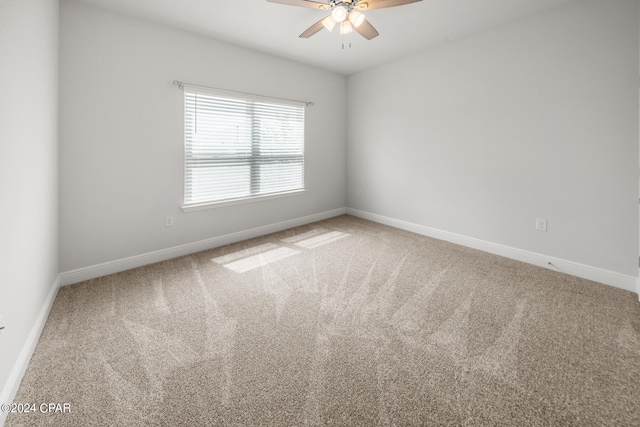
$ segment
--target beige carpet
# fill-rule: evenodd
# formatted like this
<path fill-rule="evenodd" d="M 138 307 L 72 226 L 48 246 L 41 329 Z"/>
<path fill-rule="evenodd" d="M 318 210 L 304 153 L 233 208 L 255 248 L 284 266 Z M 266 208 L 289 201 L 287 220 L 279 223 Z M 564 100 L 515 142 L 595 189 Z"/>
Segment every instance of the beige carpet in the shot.
<path fill-rule="evenodd" d="M 489 425 L 640 425 L 640 308 L 636 294 L 347 216 L 341 217 L 94 280 L 61 289 L 15 402 L 71 403 L 71 414 L 11 414 L 6 425 L 66 425 L 265 426 L 342 425 L 346 426 Z"/>

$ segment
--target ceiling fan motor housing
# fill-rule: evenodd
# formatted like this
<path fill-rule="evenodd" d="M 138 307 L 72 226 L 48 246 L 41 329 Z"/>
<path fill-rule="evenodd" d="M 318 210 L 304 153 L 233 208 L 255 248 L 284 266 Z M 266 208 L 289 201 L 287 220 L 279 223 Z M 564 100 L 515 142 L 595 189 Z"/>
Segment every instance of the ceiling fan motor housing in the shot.
<path fill-rule="evenodd" d="M 335 9 L 336 7 L 341 6 L 345 7 L 347 11 L 347 15 L 352 10 L 357 2 L 356 1 L 352 2 L 353 1 L 337 0 L 331 0 L 330 2 L 331 10 Z"/>

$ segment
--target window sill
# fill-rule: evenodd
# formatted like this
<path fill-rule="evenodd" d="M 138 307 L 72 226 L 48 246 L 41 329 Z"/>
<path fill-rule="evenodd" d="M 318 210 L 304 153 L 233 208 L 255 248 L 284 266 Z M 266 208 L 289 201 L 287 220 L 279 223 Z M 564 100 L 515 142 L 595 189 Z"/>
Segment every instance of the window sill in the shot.
<path fill-rule="evenodd" d="M 228 200 L 217 202 L 213 202 L 194 205 L 183 206 L 182 209 L 185 213 L 216 208 L 234 205 L 250 203 L 286 197 L 302 195 L 306 193 L 306 189 L 292 191 L 245 198 Z"/>

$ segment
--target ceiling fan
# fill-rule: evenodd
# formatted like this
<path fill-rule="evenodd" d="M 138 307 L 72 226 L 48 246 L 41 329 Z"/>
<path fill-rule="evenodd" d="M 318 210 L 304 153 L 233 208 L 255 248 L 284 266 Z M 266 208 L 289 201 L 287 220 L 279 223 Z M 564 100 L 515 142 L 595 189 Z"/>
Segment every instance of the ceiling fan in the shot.
<path fill-rule="evenodd" d="M 423 0 L 331 0 L 327 3 L 313 0 L 266 0 L 274 3 L 311 8 L 322 10 L 331 10 L 331 14 L 312 25 L 299 36 L 301 38 L 309 38 L 324 28 L 330 31 L 332 31 L 336 24 L 340 24 L 340 34 L 347 34 L 355 30 L 369 41 L 379 35 L 378 31 L 365 19 L 364 14 L 360 11 L 365 11 L 403 5 Z"/>

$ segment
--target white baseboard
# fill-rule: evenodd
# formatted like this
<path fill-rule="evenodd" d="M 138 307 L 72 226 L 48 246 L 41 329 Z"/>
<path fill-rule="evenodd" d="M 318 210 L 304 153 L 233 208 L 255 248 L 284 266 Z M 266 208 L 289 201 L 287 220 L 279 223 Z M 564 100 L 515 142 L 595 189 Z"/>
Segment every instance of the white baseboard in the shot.
<path fill-rule="evenodd" d="M 238 232 L 199 241 L 113 261 L 61 273 L 61 286 L 69 285 L 151 264 L 229 244 L 272 233 L 307 224 L 345 214 L 347 210 L 346 207 L 332 210 L 293 219 Z"/>
<path fill-rule="evenodd" d="M 23 377 L 27 369 L 51 310 L 54 301 L 60 287 L 60 275 L 54 281 L 51 287 L 26 340 L 0 395 L 0 404 L 13 402 Z M 0 410 L 0 426 L 4 425 L 7 415 Z"/>
<path fill-rule="evenodd" d="M 429 227 L 355 209 L 348 208 L 347 213 L 351 215 L 412 232 L 498 255 L 542 267 L 612 286 L 633 292 L 640 293 L 640 282 L 637 277 L 627 275 L 541 254 L 490 242 Z"/>

